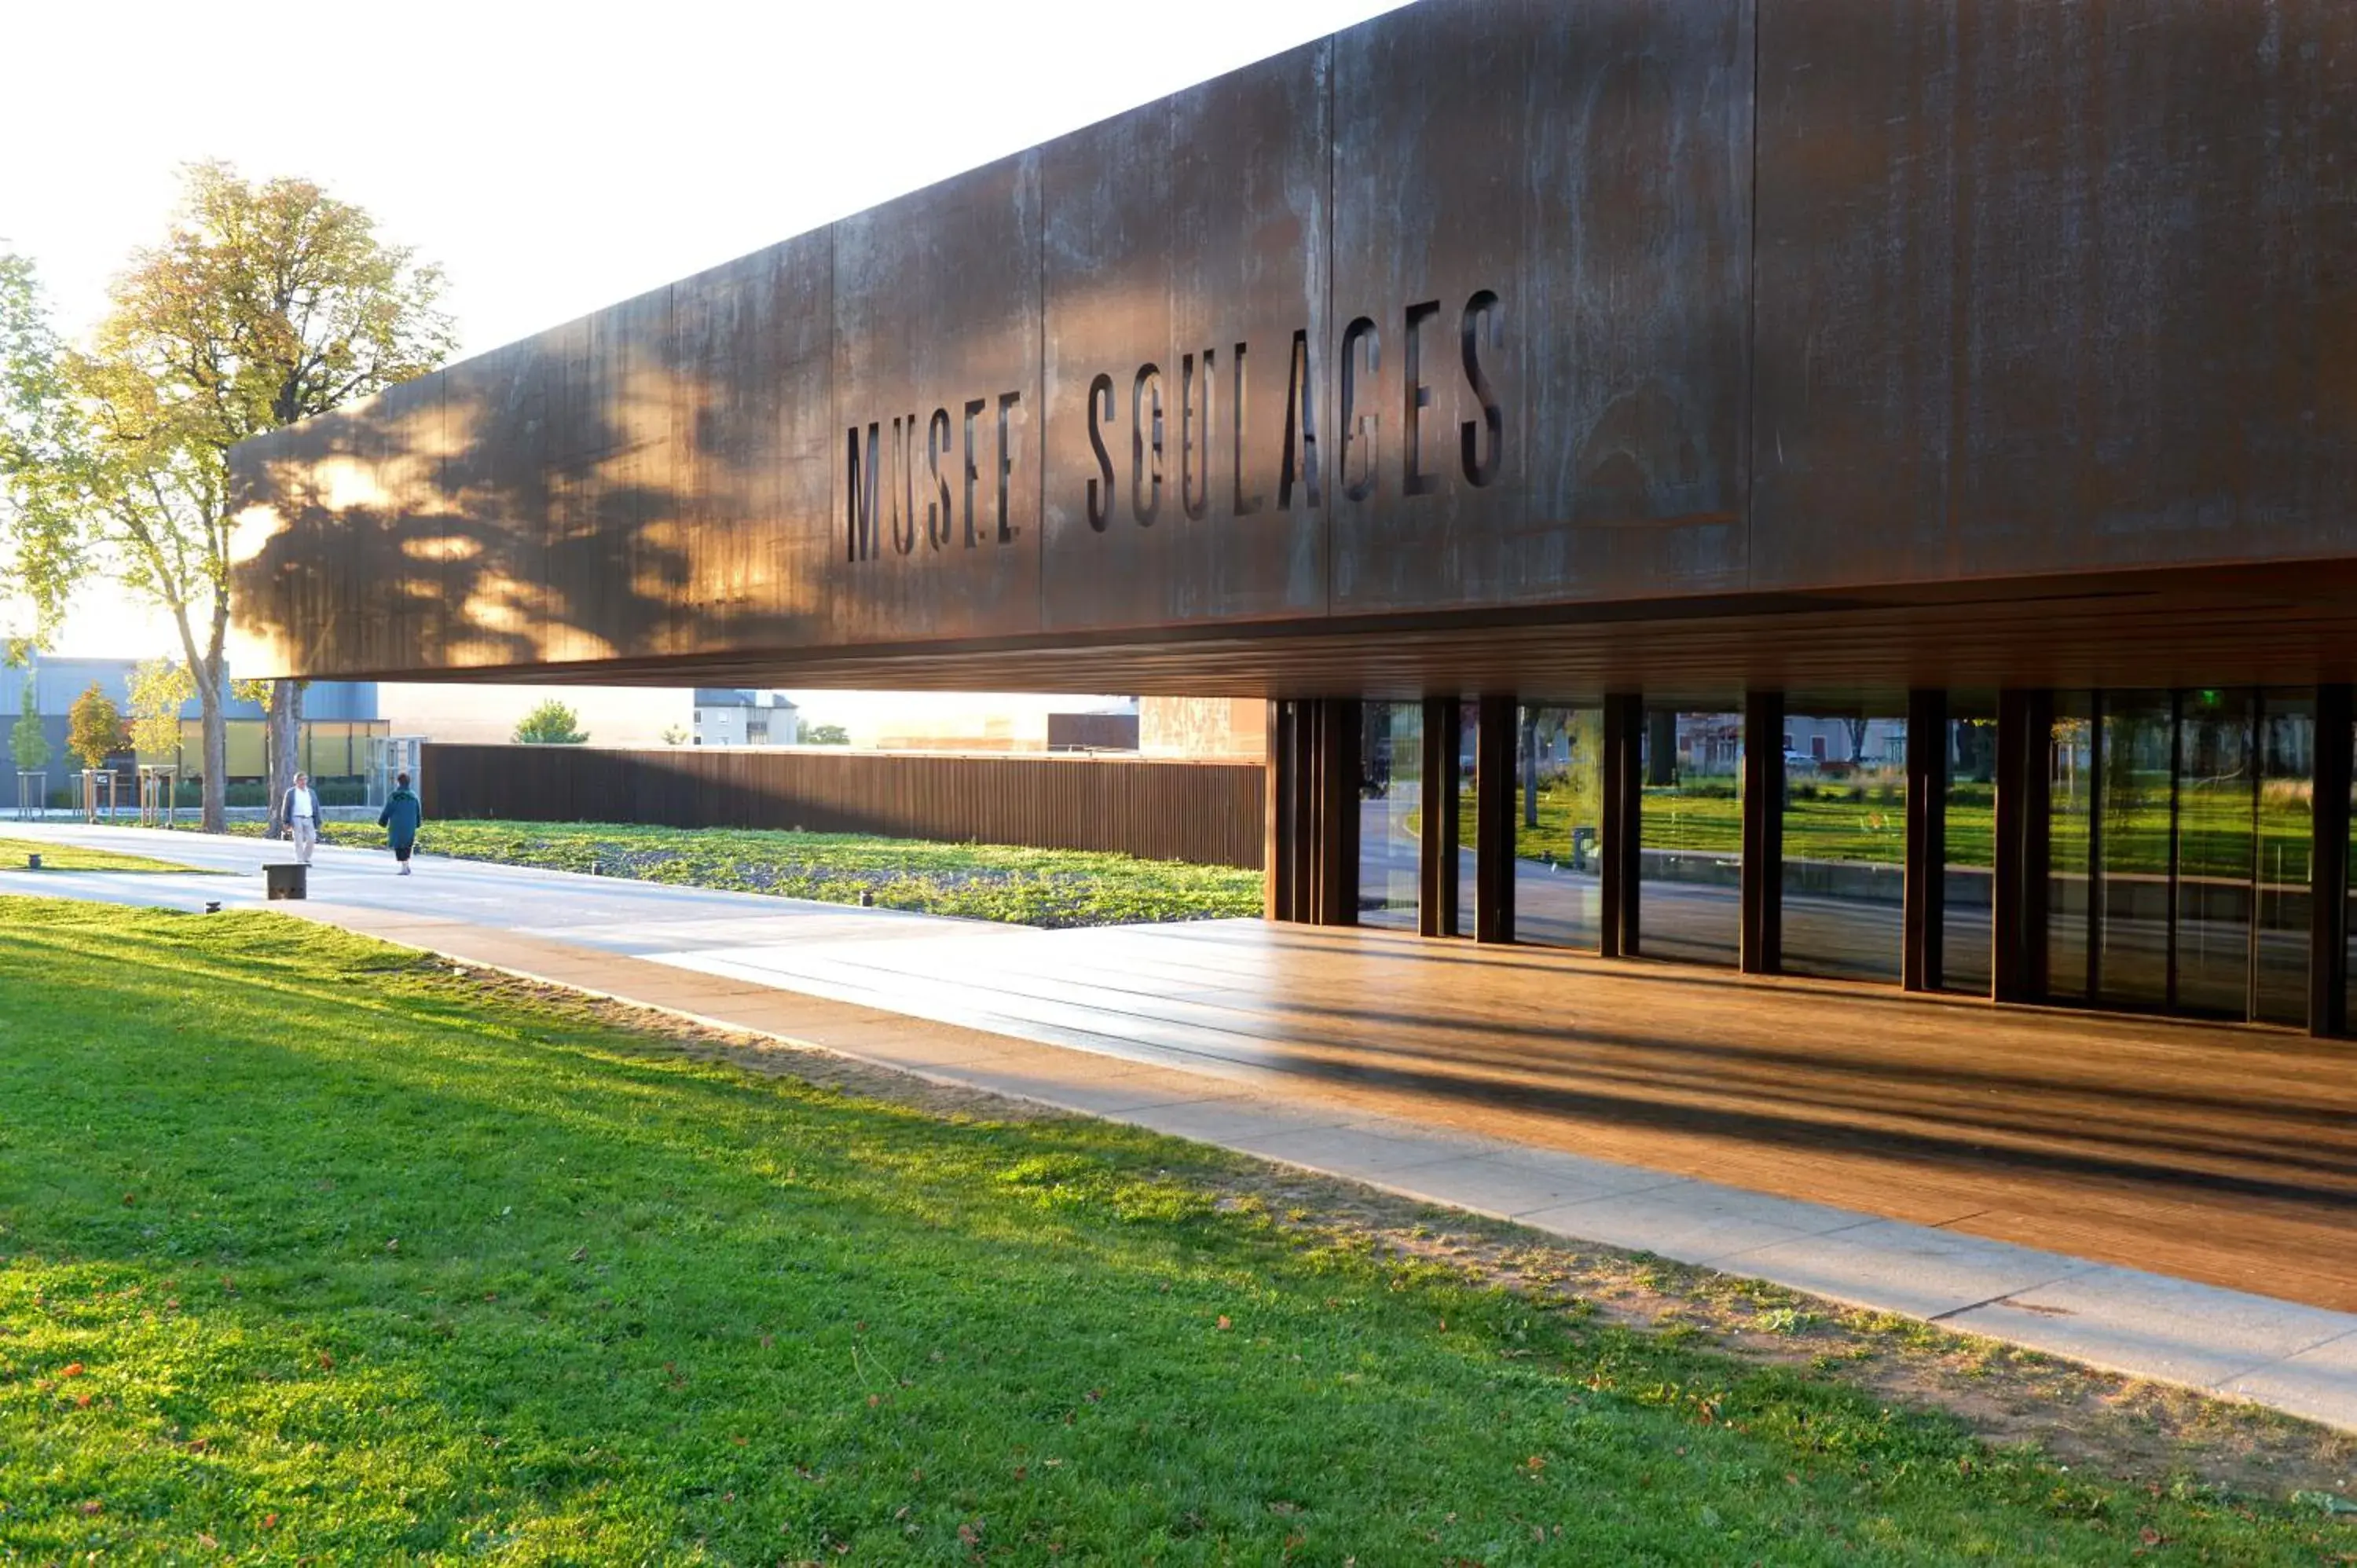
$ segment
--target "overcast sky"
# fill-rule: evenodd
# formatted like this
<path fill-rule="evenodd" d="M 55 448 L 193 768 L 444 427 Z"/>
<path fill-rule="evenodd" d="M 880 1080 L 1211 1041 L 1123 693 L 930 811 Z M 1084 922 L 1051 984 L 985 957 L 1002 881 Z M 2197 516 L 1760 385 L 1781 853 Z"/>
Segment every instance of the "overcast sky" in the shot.
<path fill-rule="evenodd" d="M 630 5 L 436 0 L 274 8 L 35 0 L 12 9 L 0 79 L 9 144 L 0 154 L 0 246 L 36 259 L 63 330 L 79 334 L 102 309 L 106 282 L 131 250 L 162 236 L 182 163 L 218 156 L 250 176 L 302 175 L 374 212 L 385 235 L 446 267 L 465 353 L 494 347 L 1391 8 L 1390 0 L 1190 0 L 1172 6 L 1057 0 L 740 5 L 677 0 Z M 108 604 L 79 613 L 59 652 L 117 653 L 156 643 L 158 629 Z"/>

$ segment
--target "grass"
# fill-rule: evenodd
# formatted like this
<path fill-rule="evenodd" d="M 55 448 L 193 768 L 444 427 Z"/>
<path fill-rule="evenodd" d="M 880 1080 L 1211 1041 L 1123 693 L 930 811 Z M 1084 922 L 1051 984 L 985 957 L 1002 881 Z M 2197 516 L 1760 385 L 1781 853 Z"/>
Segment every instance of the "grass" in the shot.
<path fill-rule="evenodd" d="M 1054 928 L 1257 916 L 1264 906 L 1259 872 L 1104 854 L 794 832 L 453 820 L 428 822 L 419 836 L 422 854 L 849 904 L 866 895 L 878 907 Z M 328 843 L 382 848 L 382 831 L 365 823 L 328 822 L 323 832 Z M 258 835 L 260 823 L 239 823 L 232 830 Z"/>
<path fill-rule="evenodd" d="M 197 868 L 165 861 L 102 850 L 77 847 L 56 843 L 0 837 L 0 867 L 21 870 L 26 865 L 28 854 L 41 854 L 43 872 L 111 872 L 187 873 Z"/>
<path fill-rule="evenodd" d="M 28 899 L 0 904 L 0 1541 L 23 1559 L 326 1561 L 1278 1563 L 2119 1562 L 2144 1547 L 2186 1562 L 2310 1563 L 2357 1548 L 2357 1535 L 2318 1509 L 2072 1471 L 1808 1371 L 1746 1364 L 1694 1332 L 1634 1332 L 1572 1302 L 1481 1286 L 1441 1259 L 1392 1253 L 1222 1197 L 1243 1161 L 1103 1122 L 956 1118 L 690 1058 L 587 1012 L 483 986 L 409 953 L 263 912 L 201 917 Z"/>

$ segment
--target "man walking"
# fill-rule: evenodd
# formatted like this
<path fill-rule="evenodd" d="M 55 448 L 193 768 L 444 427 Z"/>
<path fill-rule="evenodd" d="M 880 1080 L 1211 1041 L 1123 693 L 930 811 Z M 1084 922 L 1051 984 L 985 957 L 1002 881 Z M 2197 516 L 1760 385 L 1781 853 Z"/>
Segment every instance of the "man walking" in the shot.
<path fill-rule="evenodd" d="M 283 800 L 281 816 L 295 844 L 298 864 L 309 866 L 317 839 L 319 810 L 316 792 L 309 786 L 307 774 L 298 772 Z"/>

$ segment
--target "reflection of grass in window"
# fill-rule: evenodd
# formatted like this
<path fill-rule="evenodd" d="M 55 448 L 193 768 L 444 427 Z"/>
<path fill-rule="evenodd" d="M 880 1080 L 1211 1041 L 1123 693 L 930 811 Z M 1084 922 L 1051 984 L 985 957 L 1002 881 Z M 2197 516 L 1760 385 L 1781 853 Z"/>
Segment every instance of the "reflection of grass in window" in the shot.
<path fill-rule="evenodd" d="M 1897 782 L 1792 782 L 1783 818 L 1784 854 L 1790 858 L 1900 864 L 1904 860 L 1906 817 L 1903 788 Z M 1741 815 L 1732 779 L 1706 778 L 1643 790 L 1642 844 L 1648 849 L 1740 854 Z M 2235 878 L 2250 875 L 2252 811 L 2248 781 L 2229 780 L 2223 788 L 2185 790 L 2179 806 L 2181 874 Z M 2136 790 L 2132 807 L 2108 800 L 2104 823 L 2104 869 L 2115 875 L 2166 875 L 2169 867 L 2169 807 L 2165 785 L 2158 790 Z M 2266 882 L 2298 886 L 2309 876 L 2309 786 L 2287 780 L 2265 786 L 2258 829 L 2261 872 Z M 1600 804 L 1592 775 L 1576 789 L 1568 774 L 1539 790 L 1538 828 L 1530 827 L 1520 789 L 1515 800 L 1518 858 L 1563 862 L 1570 857 L 1573 827 L 1600 825 Z M 1951 866 L 1986 869 L 1993 865 L 1995 787 L 1968 781 L 1950 786 L 1946 815 L 1946 862 Z M 2052 827 L 2050 866 L 2056 875 L 2083 875 L 2086 864 L 2086 823 L 2082 814 L 2057 813 Z M 1469 849 L 1475 843 L 1475 806 L 1469 788 L 1459 800 L 1460 843 Z"/>

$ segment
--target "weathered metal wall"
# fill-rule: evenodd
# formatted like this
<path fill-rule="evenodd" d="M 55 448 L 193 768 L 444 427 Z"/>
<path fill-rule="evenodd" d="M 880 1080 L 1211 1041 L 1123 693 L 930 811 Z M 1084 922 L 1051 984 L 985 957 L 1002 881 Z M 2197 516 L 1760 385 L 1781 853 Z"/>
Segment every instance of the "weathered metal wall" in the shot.
<path fill-rule="evenodd" d="M 373 403 L 239 448 L 241 668 L 327 675 L 495 670 L 657 680 L 671 660 L 832 680 L 813 659 L 906 660 L 913 684 L 955 685 L 959 657 L 990 657 L 997 683 L 1070 682 L 1046 653 L 1085 639 L 1131 650 L 1090 681 L 1174 689 L 1169 649 L 1189 639 L 1228 690 L 1267 690 L 1301 635 L 1332 625 L 1361 639 L 1369 682 L 1446 689 L 1475 673 L 1396 641 L 1498 611 L 1593 622 L 1603 605 L 1684 603 L 1707 615 L 1793 607 L 1777 595 L 2357 554 L 2357 8 L 2332 1 L 2005 0 L 1428 0 L 392 392 Z M 1759 640 L 1749 630 L 1683 664 L 1726 681 Z"/>
<path fill-rule="evenodd" d="M 1798 587 L 2357 554 L 2357 8 L 2339 0 L 2108 0 L 2104 5 L 2031 0 L 1781 0 L 1760 9 L 1757 319 L 1759 481 L 1752 510 L 1752 586 Z"/>
<path fill-rule="evenodd" d="M 1087 757 L 949 757 L 875 752 L 711 748 L 631 751 L 566 747 L 432 744 L 422 764 L 423 802 L 427 817 L 801 830 L 1093 851 L 1258 869 L 1264 858 L 1264 768 L 1257 765 Z"/>

